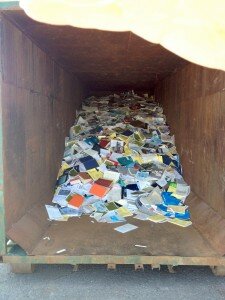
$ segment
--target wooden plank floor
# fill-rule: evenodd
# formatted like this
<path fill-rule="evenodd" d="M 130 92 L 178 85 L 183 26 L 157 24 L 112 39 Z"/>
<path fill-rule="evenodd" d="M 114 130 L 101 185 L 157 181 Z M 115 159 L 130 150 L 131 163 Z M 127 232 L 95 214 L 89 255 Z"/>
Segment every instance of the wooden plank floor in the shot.
<path fill-rule="evenodd" d="M 90 222 L 94 220 L 87 216 L 79 218 L 72 218 L 65 222 L 53 222 L 47 230 L 32 252 L 33 255 L 54 255 L 58 250 L 67 249 L 61 255 L 151 255 L 158 256 L 162 255 L 185 256 L 189 257 L 193 256 L 200 257 L 206 257 L 219 256 L 211 247 L 208 243 L 193 226 L 182 228 L 169 223 L 160 224 L 156 224 L 149 221 L 142 221 L 131 218 L 127 218 L 128 222 L 138 226 L 136 230 L 123 234 L 112 229 L 124 223 L 113 224 Z M 141 248 L 134 246 L 138 244 L 146 246 L 146 248 Z M 50 240 L 45 238 L 49 236 Z"/>

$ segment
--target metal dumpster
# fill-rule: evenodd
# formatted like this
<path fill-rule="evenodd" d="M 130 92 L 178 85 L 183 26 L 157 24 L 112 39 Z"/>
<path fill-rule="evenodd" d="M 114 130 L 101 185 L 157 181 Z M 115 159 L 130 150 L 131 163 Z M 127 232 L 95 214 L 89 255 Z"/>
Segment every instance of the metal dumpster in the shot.
<path fill-rule="evenodd" d="M 0 180 L 1 184 L 0 199 L 0 254 L 3 262 L 12 264 L 14 272 L 31 272 L 34 264 L 106 264 L 110 267 L 120 264 L 134 264 L 137 268 L 146 264 L 156 268 L 162 265 L 174 266 L 181 265 L 203 265 L 210 266 L 215 274 L 225 275 L 225 133 L 225 73 L 191 64 L 161 47 L 147 42 L 129 32 L 108 32 L 74 28 L 67 26 L 52 26 L 36 22 L 27 17 L 19 8 L 16 2 L 11 5 L 7 4 L 2 5 L 0 26 L 1 34 L 0 72 L 1 110 L 0 130 L 1 164 Z M 55 223 L 47 220 L 44 204 L 51 202 L 57 173 L 64 148 L 64 139 L 85 96 L 129 89 L 152 93 L 163 106 L 170 126 L 175 136 L 183 167 L 185 180 L 192 186 L 192 193 L 188 199 L 192 217 L 193 226 L 186 228 L 180 228 L 170 224 L 157 224 L 141 223 L 140 229 L 122 238 L 115 235 L 107 224 L 94 224 L 85 218 Z M 137 248 L 134 244 L 145 244 L 147 248 Z M 65 248 L 68 252 L 56 254 L 57 250 Z M 51 241 L 45 240 L 50 235 Z"/>

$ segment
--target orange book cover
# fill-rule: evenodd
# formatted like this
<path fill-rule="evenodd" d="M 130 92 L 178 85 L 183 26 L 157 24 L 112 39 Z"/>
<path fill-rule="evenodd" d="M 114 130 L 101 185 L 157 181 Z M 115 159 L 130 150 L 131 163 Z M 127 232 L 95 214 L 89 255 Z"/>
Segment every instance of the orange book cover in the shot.
<path fill-rule="evenodd" d="M 96 184 L 93 184 L 90 190 L 90 193 L 94 195 L 102 198 L 103 197 L 104 197 L 109 190 L 109 189 L 103 186 L 99 185 L 95 183 Z"/>
<path fill-rule="evenodd" d="M 70 199 L 68 203 L 69 205 L 70 206 L 75 208 L 79 208 L 82 204 L 84 200 L 84 197 L 80 195 L 76 194 L 78 195 L 73 195 L 71 199 Z"/>

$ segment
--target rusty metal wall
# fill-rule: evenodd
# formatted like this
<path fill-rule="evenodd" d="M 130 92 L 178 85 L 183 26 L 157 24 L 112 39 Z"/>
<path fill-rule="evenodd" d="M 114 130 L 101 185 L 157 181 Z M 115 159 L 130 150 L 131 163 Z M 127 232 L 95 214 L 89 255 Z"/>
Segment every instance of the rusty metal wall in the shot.
<path fill-rule="evenodd" d="M 114 32 L 89 29 L 76 28 L 71 26 L 55 26 L 37 22 L 28 17 L 23 11 L 17 10 L 4 11 L 4 15 L 34 41 L 47 53 L 49 53 L 62 65 L 76 74 L 85 84 L 91 91 L 123 91 L 129 89 L 134 89 L 137 91 L 149 90 L 156 82 L 169 74 L 176 68 L 188 64 L 186 61 L 159 45 L 151 43 L 141 38 L 130 32 Z"/>
<path fill-rule="evenodd" d="M 7 230 L 35 205 L 51 201 L 52 194 L 64 147 L 64 139 L 75 118 L 76 109 L 80 106 L 82 95 L 82 89 L 81 85 L 74 75 L 65 70 L 56 63 L 10 22 L 2 16 L 1 56 L 2 72 L 2 81 L 1 92 L 3 117 L 4 177 L 4 198 Z"/>
<path fill-rule="evenodd" d="M 198 197 L 209 205 L 222 216 L 225 217 L 225 157 L 224 153 L 225 145 L 225 72 L 204 68 L 190 63 L 189 65 L 178 71 L 157 84 L 155 91 L 156 99 L 162 103 L 169 124 L 176 138 L 176 144 L 181 157 L 185 178 L 191 186 L 193 191 Z"/>

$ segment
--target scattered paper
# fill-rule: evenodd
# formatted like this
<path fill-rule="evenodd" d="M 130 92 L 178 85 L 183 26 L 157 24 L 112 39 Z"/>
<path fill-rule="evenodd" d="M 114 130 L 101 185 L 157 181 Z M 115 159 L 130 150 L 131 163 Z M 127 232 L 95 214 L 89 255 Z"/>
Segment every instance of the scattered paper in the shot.
<path fill-rule="evenodd" d="M 62 250 L 59 250 L 55 253 L 59 254 L 62 253 L 66 251 L 66 249 L 61 249 Z"/>
<path fill-rule="evenodd" d="M 191 225 L 193 223 L 189 220 L 185 221 L 186 220 L 181 220 L 177 218 L 173 218 L 175 219 L 169 219 L 168 222 L 182 227 L 187 227 Z"/>
<path fill-rule="evenodd" d="M 133 213 L 131 211 L 124 207 L 121 207 L 117 209 L 118 214 L 122 217 L 128 217 L 133 215 Z"/>
<path fill-rule="evenodd" d="M 142 245 L 137 245 L 139 244 L 135 245 L 135 247 L 146 248 L 148 246 Z"/>
<path fill-rule="evenodd" d="M 96 212 L 92 214 L 89 216 L 93 218 L 98 222 L 99 222 L 103 215 L 103 213 L 100 213 Z"/>
<path fill-rule="evenodd" d="M 111 171 L 105 171 L 103 177 L 105 179 L 111 180 L 115 182 L 116 182 L 118 181 L 120 177 L 120 173 Z"/>
<path fill-rule="evenodd" d="M 149 216 L 149 220 L 155 223 L 162 223 L 167 221 L 168 220 L 165 216 L 157 214 L 158 215 L 155 215 Z"/>
<path fill-rule="evenodd" d="M 171 209 L 173 212 L 178 213 L 184 214 L 187 208 L 187 206 L 180 205 L 182 206 L 174 205 L 168 205 L 168 209 Z"/>
<path fill-rule="evenodd" d="M 115 211 L 110 211 L 105 214 L 101 219 L 101 221 L 109 223 L 113 223 L 124 222 L 126 221 L 124 217 L 123 219 L 122 215 L 121 217 L 118 212 L 114 210 Z"/>
<path fill-rule="evenodd" d="M 48 215 L 49 219 L 52 220 L 61 220 L 63 217 L 60 212 L 58 208 L 56 207 L 51 206 L 49 205 L 45 205 Z"/>
<path fill-rule="evenodd" d="M 134 217 L 136 219 L 138 219 L 144 221 L 149 220 L 149 215 L 138 211 Z"/>
<path fill-rule="evenodd" d="M 113 229 L 121 233 L 125 233 L 129 232 L 138 228 L 137 226 L 127 223 L 127 224 L 120 226 L 116 228 Z"/>

